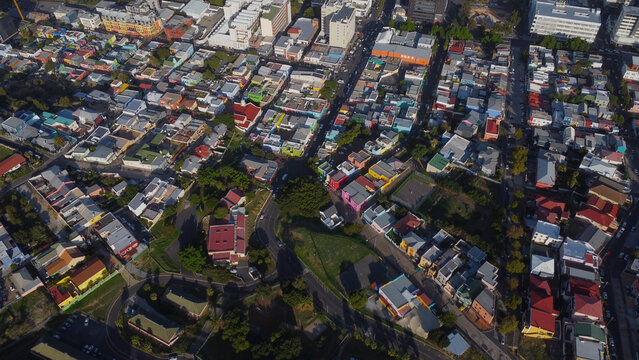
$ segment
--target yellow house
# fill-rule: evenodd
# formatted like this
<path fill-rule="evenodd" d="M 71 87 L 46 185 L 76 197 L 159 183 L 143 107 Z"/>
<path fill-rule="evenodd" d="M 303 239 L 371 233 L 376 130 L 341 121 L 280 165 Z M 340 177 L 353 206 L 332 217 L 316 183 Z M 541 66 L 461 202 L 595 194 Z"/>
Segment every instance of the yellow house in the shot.
<path fill-rule="evenodd" d="M 397 177 L 397 174 L 393 168 L 382 160 L 381 160 L 369 168 L 368 174 L 376 179 L 381 180 L 388 184 Z"/>
<path fill-rule="evenodd" d="M 69 291 L 74 287 L 70 284 L 71 280 L 69 276 L 66 276 L 55 284 L 49 288 L 49 292 L 57 306 L 62 309 L 66 307 L 75 301 L 76 297 L 74 295 L 76 291 Z"/>
<path fill-rule="evenodd" d="M 528 337 L 542 339 L 552 339 L 555 331 L 555 317 L 552 315 L 543 311 L 533 308 L 531 308 L 528 314 L 528 320 L 523 329 L 522 334 Z"/>
<path fill-rule="evenodd" d="M 97 258 L 93 258 L 93 259 L 86 263 L 76 270 L 70 275 L 71 280 L 78 290 L 83 292 L 102 279 L 108 275 L 108 272 L 103 262 Z"/>
<path fill-rule="evenodd" d="M 409 257 L 415 257 L 420 249 L 426 245 L 426 241 L 411 231 L 403 238 L 400 244 L 400 248 L 406 252 Z"/>

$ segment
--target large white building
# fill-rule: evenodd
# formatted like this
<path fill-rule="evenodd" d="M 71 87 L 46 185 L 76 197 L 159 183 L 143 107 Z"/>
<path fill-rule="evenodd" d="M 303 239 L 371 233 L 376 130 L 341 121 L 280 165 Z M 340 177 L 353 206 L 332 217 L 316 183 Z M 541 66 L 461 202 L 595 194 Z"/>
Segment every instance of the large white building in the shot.
<path fill-rule="evenodd" d="M 83 11 L 78 16 L 78 18 L 80 22 L 85 29 L 92 30 L 98 29 L 101 25 L 102 23 L 100 17 L 100 15 L 96 13 L 87 12 Z"/>
<path fill-rule="evenodd" d="M 245 8 L 243 8 L 246 4 L 240 0 L 229 0 L 223 8 L 224 14 L 224 19 L 221 24 L 212 32 L 208 39 L 209 45 L 242 50 L 249 48 L 249 41 L 253 35 L 259 28 L 259 22 L 261 11 L 261 2 L 252 2 Z"/>
<path fill-rule="evenodd" d="M 620 45 L 629 45 L 634 46 L 639 45 L 639 7 L 635 6 L 623 6 L 622 10 L 617 20 L 614 24 L 611 33 L 612 41 Z"/>
<path fill-rule="evenodd" d="M 355 12 L 353 8 L 346 6 L 332 15 L 329 25 L 329 45 L 334 47 L 347 48 L 350 42 L 355 34 L 356 24 Z"/>
<path fill-rule="evenodd" d="M 284 0 L 281 2 L 276 2 L 268 6 L 268 10 L 263 12 L 260 19 L 261 35 L 267 37 L 275 37 L 279 32 L 283 31 L 292 20 L 290 0 Z"/>
<path fill-rule="evenodd" d="M 530 32 L 539 35 L 549 35 L 564 39 L 578 37 L 590 43 L 593 43 L 601 25 L 601 14 L 599 9 L 569 5 L 564 2 L 553 2 L 546 0 L 533 0 L 529 16 Z"/>

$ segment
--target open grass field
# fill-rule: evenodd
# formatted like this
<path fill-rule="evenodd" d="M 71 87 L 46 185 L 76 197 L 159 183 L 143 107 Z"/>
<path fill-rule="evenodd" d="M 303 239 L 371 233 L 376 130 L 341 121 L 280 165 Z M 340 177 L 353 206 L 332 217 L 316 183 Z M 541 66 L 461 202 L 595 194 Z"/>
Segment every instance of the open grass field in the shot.
<path fill-rule="evenodd" d="M 150 251 L 147 249 L 144 253 L 140 254 L 133 262 L 133 265 L 140 270 L 151 274 L 155 274 L 163 271 L 150 255 Z"/>
<path fill-rule="evenodd" d="M 354 238 L 335 233 L 323 232 L 319 225 L 296 226 L 289 230 L 290 238 L 285 239 L 292 247 L 300 258 L 309 268 L 325 285 L 338 294 L 343 293 L 338 277 L 341 272 L 373 252 L 358 240 Z"/>
<path fill-rule="evenodd" d="M 180 229 L 174 228 L 170 233 L 165 233 L 163 230 L 163 222 L 159 221 L 151 230 L 152 234 L 156 239 L 149 244 L 149 254 L 159 265 L 162 270 L 168 272 L 179 272 L 180 270 L 179 264 L 176 264 L 169 256 L 166 252 L 166 250 L 174 241 L 178 239 L 181 233 Z"/>
<path fill-rule="evenodd" d="M 58 308 L 49 297 L 46 290 L 42 287 L 33 292 L 14 303 L 0 313 L 0 345 L 16 339 L 30 331 L 35 330 L 50 317 L 58 314 Z"/>
<path fill-rule="evenodd" d="M 86 313 L 99 320 L 104 321 L 109 308 L 126 285 L 124 280 L 119 273 L 109 280 L 83 299 L 72 304 L 64 313 L 72 313 L 78 311 Z"/>
<path fill-rule="evenodd" d="M 0 161 L 4 160 L 13 154 L 14 154 L 14 151 L 9 148 L 0 145 Z"/>

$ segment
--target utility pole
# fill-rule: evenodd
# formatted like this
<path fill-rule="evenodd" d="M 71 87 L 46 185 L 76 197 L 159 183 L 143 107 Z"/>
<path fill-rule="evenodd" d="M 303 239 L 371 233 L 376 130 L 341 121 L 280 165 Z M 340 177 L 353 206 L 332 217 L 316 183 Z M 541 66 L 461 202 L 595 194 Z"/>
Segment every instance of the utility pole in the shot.
<path fill-rule="evenodd" d="M 20 8 L 19 7 L 17 1 L 18 0 L 13 0 L 14 3 L 17 9 L 22 21 L 24 21 L 25 20 Z"/>

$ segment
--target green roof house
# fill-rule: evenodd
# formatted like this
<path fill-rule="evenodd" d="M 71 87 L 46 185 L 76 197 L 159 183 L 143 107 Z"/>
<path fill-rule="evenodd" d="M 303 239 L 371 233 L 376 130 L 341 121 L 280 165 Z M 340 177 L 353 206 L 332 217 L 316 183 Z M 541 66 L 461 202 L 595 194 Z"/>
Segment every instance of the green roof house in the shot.
<path fill-rule="evenodd" d="M 208 307 L 208 301 L 202 299 L 178 289 L 172 288 L 167 288 L 163 295 L 162 300 L 185 312 L 189 316 L 198 319 L 201 317 Z"/>
<path fill-rule="evenodd" d="M 171 347 L 179 338 L 183 331 L 182 326 L 159 314 L 154 314 L 138 313 L 129 319 L 128 325 L 146 336 L 167 347 Z"/>
<path fill-rule="evenodd" d="M 445 173 L 448 166 L 449 166 L 450 162 L 450 161 L 438 153 L 437 152 L 431 159 L 428 163 L 426 169 L 429 173 L 438 174 Z"/>
<path fill-rule="evenodd" d="M 606 336 L 604 330 L 600 327 L 594 324 L 585 322 L 576 322 L 574 325 L 574 333 L 576 337 L 580 337 L 589 340 L 598 341 L 606 344 Z"/>

